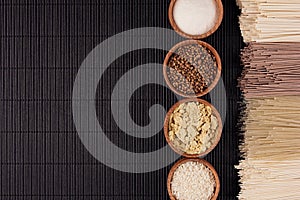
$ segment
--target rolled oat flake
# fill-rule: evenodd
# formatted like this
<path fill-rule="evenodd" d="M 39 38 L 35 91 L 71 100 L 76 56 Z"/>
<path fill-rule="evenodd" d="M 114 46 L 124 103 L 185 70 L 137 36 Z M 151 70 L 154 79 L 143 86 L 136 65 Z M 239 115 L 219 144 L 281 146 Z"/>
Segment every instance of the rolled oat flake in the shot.
<path fill-rule="evenodd" d="M 173 11 L 173 15 L 175 22 L 180 30 L 188 34 L 193 35 L 199 35 L 203 34 L 207 32 L 213 28 L 216 22 L 217 18 L 217 6 L 215 0 L 176 0 Z"/>

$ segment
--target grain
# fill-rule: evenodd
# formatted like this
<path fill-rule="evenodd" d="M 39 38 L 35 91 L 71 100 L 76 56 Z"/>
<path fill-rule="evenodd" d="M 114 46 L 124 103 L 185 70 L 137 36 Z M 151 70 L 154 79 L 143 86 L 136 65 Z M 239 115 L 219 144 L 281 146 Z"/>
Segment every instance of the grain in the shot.
<path fill-rule="evenodd" d="M 177 200 L 209 200 L 213 197 L 216 185 L 216 182 L 213 174 L 211 170 L 203 164 L 198 162 L 194 162 L 190 161 L 182 164 L 178 167 L 174 173 L 171 183 L 171 189 L 173 194 Z"/>
<path fill-rule="evenodd" d="M 211 147 L 215 140 L 217 135 L 218 126 L 218 119 L 213 115 L 211 107 L 198 102 L 187 102 L 179 105 L 173 112 L 170 117 L 169 124 L 169 137 L 174 147 L 186 153 L 191 154 L 199 154 L 204 152 Z"/>
<path fill-rule="evenodd" d="M 171 84 L 174 88 L 180 92 L 188 95 L 192 95 L 204 92 L 213 82 L 216 78 L 218 69 L 215 57 L 210 50 L 205 47 L 201 45 L 195 44 L 178 47 L 170 58 L 167 64 L 167 76 Z"/>

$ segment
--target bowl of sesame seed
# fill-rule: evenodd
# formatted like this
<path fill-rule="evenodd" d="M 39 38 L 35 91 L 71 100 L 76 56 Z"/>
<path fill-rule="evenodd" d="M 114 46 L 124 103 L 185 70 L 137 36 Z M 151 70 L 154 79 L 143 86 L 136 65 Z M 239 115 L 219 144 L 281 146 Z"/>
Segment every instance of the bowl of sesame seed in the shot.
<path fill-rule="evenodd" d="M 200 200 L 216 200 L 218 196 L 220 189 L 220 181 L 217 172 L 211 164 L 203 159 L 195 158 L 193 159 L 182 159 L 175 163 L 171 169 L 168 175 L 167 184 L 167 188 L 169 196 L 171 200 Z"/>

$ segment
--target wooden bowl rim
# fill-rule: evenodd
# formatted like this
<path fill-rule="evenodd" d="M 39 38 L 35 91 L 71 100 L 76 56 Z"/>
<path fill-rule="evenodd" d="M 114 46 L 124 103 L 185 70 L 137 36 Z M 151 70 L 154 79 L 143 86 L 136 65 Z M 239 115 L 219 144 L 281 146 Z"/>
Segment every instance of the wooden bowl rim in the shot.
<path fill-rule="evenodd" d="M 168 144 L 171 148 L 174 151 L 178 154 L 184 156 L 182 157 L 191 158 L 196 158 L 203 157 L 211 152 L 218 144 L 221 138 L 222 134 L 223 127 L 223 123 L 220 115 L 216 108 L 213 105 L 206 101 L 202 99 L 194 98 L 187 98 L 182 100 L 181 100 L 176 103 L 171 107 L 166 115 L 164 122 L 164 135 L 166 140 Z M 207 106 L 210 106 L 212 110 L 213 115 L 214 114 L 218 121 L 218 125 L 217 134 L 214 142 L 213 143 L 210 148 L 209 148 L 205 151 L 199 154 L 188 154 L 175 147 L 169 137 L 169 121 L 170 117 L 173 112 L 180 104 L 188 102 L 193 102 L 191 101 L 202 103 Z"/>
<path fill-rule="evenodd" d="M 207 32 L 203 34 L 199 35 L 194 35 L 188 34 L 181 30 L 177 25 L 174 19 L 173 11 L 176 3 L 176 0 L 171 0 L 169 7 L 168 14 L 169 20 L 172 27 L 177 33 L 183 37 L 196 40 L 205 38 L 211 35 L 218 29 L 222 22 L 224 13 L 222 1 L 220 0 L 213 0 L 216 2 L 217 10 L 217 15 L 218 13 L 217 19 L 214 26 Z"/>
<path fill-rule="evenodd" d="M 203 164 L 211 170 L 214 176 L 216 183 L 216 185 L 214 195 L 211 200 L 216 200 L 218 196 L 220 189 L 220 180 L 217 172 L 213 166 L 207 161 L 203 159 L 199 158 L 184 158 L 180 160 L 173 165 L 168 175 L 167 182 L 167 188 L 169 196 L 171 200 L 176 200 L 176 199 L 173 195 L 171 187 L 171 184 L 174 173 L 179 166 L 187 162 L 198 162 Z"/>
<path fill-rule="evenodd" d="M 221 59 L 217 51 L 209 44 L 203 41 L 195 40 L 186 40 L 177 44 L 171 48 L 171 49 L 167 54 L 164 60 L 163 67 L 163 75 L 166 82 L 169 88 L 175 93 L 181 96 L 186 97 L 200 97 L 205 95 L 211 91 L 217 84 L 221 76 L 222 66 Z M 176 89 L 171 83 L 169 79 L 167 74 L 168 62 L 170 58 L 178 48 L 184 46 L 190 45 L 192 44 L 196 44 L 204 47 L 211 51 L 211 53 L 215 56 L 216 60 L 217 68 L 217 73 L 215 78 L 213 82 L 209 85 L 207 89 L 202 92 L 197 93 L 192 95 L 186 94 Z"/>

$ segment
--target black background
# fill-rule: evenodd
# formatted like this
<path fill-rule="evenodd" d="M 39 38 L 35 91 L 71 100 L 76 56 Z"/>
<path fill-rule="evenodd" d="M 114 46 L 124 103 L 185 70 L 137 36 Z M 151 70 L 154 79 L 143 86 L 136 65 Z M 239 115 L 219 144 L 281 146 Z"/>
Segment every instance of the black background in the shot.
<path fill-rule="evenodd" d="M 93 158 L 82 145 L 77 135 L 72 119 L 71 102 L 73 83 L 80 65 L 90 51 L 104 40 L 117 33 L 138 27 L 158 27 L 171 28 L 167 17 L 169 0 L 103 0 L 99 1 L 83 0 L 1 0 L 0 7 L 0 171 L 0 199 L 151 199 L 168 199 L 166 187 L 167 174 L 172 165 L 158 171 L 144 174 L 128 174 L 108 168 Z M 205 158 L 214 165 L 221 179 L 221 191 L 218 199 L 235 199 L 239 191 L 237 172 L 234 168 L 239 159 L 237 130 L 238 102 L 240 93 L 237 87 L 237 79 L 241 72 L 239 53 L 242 43 L 238 25 L 239 10 L 235 5 L 235 0 L 224 0 L 224 20 L 217 32 L 205 40 L 214 46 L 221 56 L 223 67 L 222 75 L 227 93 L 227 115 L 222 138 L 216 149 Z M 166 52 L 147 49 L 132 52 L 123 56 L 115 61 L 106 72 L 99 84 L 96 102 L 98 118 L 106 131 L 107 136 L 116 144 L 126 150 L 136 152 L 146 152 L 158 149 L 166 144 L 162 132 L 151 139 L 135 139 L 122 134 L 113 121 L 108 122 L 103 120 L 111 117 L 109 100 L 112 87 L 123 73 L 140 64 L 151 62 L 162 63 Z M 170 90 L 154 85 L 147 85 L 136 91 L 131 100 L 131 111 L 133 118 L 138 124 L 145 125 L 150 122 L 146 111 L 153 103 L 160 103 L 168 109 L 177 101 Z M 128 68 L 117 68 L 125 63 Z"/>

